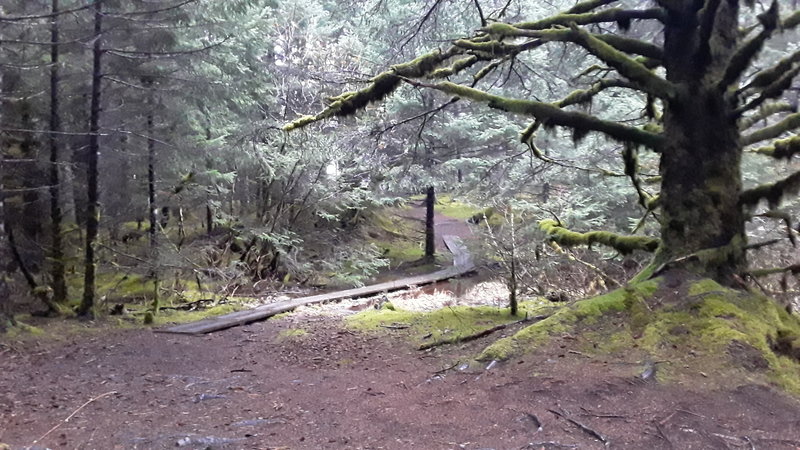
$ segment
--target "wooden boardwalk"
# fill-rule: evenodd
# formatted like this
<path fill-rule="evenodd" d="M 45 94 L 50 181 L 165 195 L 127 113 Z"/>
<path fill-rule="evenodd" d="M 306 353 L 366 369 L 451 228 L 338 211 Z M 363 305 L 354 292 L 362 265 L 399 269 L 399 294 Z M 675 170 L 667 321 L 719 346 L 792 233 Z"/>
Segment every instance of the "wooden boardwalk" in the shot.
<path fill-rule="evenodd" d="M 399 280 L 329 293 L 297 298 L 259 306 L 253 309 L 240 311 L 198 321 L 174 326 L 156 331 L 160 332 L 182 334 L 204 334 L 237 326 L 265 319 L 278 314 L 292 310 L 300 306 L 352 298 L 366 297 L 382 293 L 405 289 L 414 286 L 430 284 L 464 275 L 475 270 L 470 254 L 459 238 L 455 236 L 443 236 L 446 245 L 454 256 L 454 263 L 453 267 L 427 274 L 410 277 Z"/>

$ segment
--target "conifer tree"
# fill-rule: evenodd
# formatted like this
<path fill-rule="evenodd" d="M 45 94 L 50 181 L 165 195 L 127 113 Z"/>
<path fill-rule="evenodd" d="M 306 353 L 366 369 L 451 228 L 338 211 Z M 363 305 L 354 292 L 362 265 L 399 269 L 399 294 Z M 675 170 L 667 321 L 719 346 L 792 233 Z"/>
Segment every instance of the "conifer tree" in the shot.
<path fill-rule="evenodd" d="M 659 219 L 660 237 L 625 236 L 599 231 L 580 233 L 571 231 L 556 220 L 544 220 L 539 225 L 555 241 L 565 246 L 603 244 L 626 254 L 638 249 L 656 253 L 651 269 L 661 271 L 679 267 L 731 284 L 747 267 L 745 223 L 762 200 L 775 209 L 784 196 L 800 189 L 800 171 L 778 181 L 744 190 L 742 180 L 742 158 L 746 151 L 777 159 L 789 159 L 800 153 L 800 138 L 795 135 L 778 139 L 800 128 L 798 108 L 781 101 L 800 71 L 800 52 L 792 53 L 771 66 L 761 68 L 755 64 L 766 42 L 775 35 L 792 32 L 800 23 L 800 11 L 784 12 L 776 0 L 749 24 L 745 18 L 753 2 L 710 0 L 657 0 L 635 8 L 616 7 L 619 0 L 584 0 L 563 13 L 542 19 L 510 23 L 489 19 L 475 35 L 454 41 L 452 45 L 390 68 L 374 77 L 367 87 L 331 98 L 328 107 L 316 115 L 301 117 L 283 128 L 290 130 L 336 116 L 349 116 L 384 98 L 404 84 L 435 91 L 515 115 L 530 117 L 532 121 L 520 137 L 534 155 L 545 158 L 536 143 L 536 134 L 541 128 L 562 127 L 571 130 L 577 140 L 589 133 L 599 133 L 623 145 L 622 162 L 643 207 Z M 494 93 L 478 84 L 486 74 L 539 48 L 555 42 L 580 47 L 598 62 L 579 75 L 599 74 L 589 85 L 562 98 L 542 101 Z M 648 121 L 634 125 L 588 113 L 578 107 L 591 103 L 597 95 L 616 89 L 641 98 Z M 653 195 L 644 191 L 639 174 L 638 153 L 653 152 L 660 158 L 660 193 Z M 634 22 L 651 22 L 662 29 L 663 42 L 636 39 L 625 34 Z M 618 32 L 608 31 L 610 23 L 616 24 Z"/>

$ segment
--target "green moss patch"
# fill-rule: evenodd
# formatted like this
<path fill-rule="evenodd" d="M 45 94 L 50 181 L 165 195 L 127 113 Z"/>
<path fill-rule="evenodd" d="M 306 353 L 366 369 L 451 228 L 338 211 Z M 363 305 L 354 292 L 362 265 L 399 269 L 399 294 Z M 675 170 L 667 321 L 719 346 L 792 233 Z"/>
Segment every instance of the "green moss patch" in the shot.
<path fill-rule="evenodd" d="M 721 384 L 744 382 L 759 382 L 775 384 L 790 392 L 800 394 L 800 319 L 788 313 L 773 300 L 761 295 L 726 288 L 711 280 L 686 281 L 675 287 L 660 286 L 658 279 L 636 283 L 604 295 L 584 300 L 566 307 L 547 319 L 525 328 L 512 336 L 498 341 L 484 350 L 479 359 L 508 359 L 534 349 L 546 349 L 548 343 L 564 335 L 572 336 L 579 351 L 597 355 L 664 362 L 658 369 L 658 379 L 689 382 L 701 372 Z"/>
<path fill-rule="evenodd" d="M 380 310 L 370 309 L 350 317 L 346 321 L 348 327 L 356 330 L 370 332 L 396 332 L 399 327 L 407 327 L 408 332 L 414 344 L 420 344 L 450 339 L 456 336 L 465 337 L 498 325 L 517 321 L 525 317 L 526 312 L 530 315 L 540 314 L 545 305 L 538 301 L 530 301 L 520 303 L 520 315 L 512 316 L 507 308 L 500 308 L 484 306 L 478 307 L 456 306 L 429 312 L 415 312 L 398 309 L 387 303 Z"/>
<path fill-rule="evenodd" d="M 300 328 L 292 328 L 280 332 L 276 340 L 279 342 L 289 341 L 291 340 L 298 341 L 303 339 L 309 335 L 308 331 L 304 329 Z"/>
<path fill-rule="evenodd" d="M 443 194 L 438 196 L 435 210 L 441 214 L 450 217 L 458 219 L 466 220 L 471 218 L 477 214 L 482 212 L 482 209 L 473 205 L 455 200 L 450 194 Z"/>

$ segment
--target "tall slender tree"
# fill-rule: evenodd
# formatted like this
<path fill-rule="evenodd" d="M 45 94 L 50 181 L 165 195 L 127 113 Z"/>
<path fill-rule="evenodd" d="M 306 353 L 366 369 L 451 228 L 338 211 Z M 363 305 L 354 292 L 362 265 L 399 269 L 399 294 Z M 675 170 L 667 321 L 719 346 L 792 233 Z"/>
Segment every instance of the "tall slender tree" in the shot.
<path fill-rule="evenodd" d="M 58 134 L 61 130 L 61 120 L 59 106 L 59 85 L 60 81 L 59 52 L 59 0 L 51 0 L 51 16 L 50 91 L 50 132 L 48 136 L 50 149 L 49 166 L 50 201 L 51 231 L 51 270 L 53 294 L 53 299 L 56 304 L 63 303 L 67 300 L 67 289 L 65 273 L 65 255 L 63 246 L 62 229 L 63 214 L 61 208 L 60 192 L 61 188 L 60 171 L 60 146 Z"/>
<path fill-rule="evenodd" d="M 103 77 L 102 70 L 102 59 L 103 53 L 102 42 L 103 24 L 102 26 L 103 12 L 102 8 L 103 0 L 94 0 L 94 42 L 92 48 L 92 73 L 88 155 L 87 174 L 87 206 L 84 272 L 84 288 L 82 300 L 78 310 L 79 316 L 94 317 L 96 286 L 96 260 L 95 249 L 99 228 L 100 217 L 98 179 L 98 162 L 100 150 L 99 140 L 100 142 L 101 86 Z"/>

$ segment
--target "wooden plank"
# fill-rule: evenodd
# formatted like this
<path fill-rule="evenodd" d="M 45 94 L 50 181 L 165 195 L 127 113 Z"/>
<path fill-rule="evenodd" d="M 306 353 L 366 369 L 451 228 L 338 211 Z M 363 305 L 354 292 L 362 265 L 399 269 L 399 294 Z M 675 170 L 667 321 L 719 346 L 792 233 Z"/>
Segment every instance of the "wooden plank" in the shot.
<path fill-rule="evenodd" d="M 185 324 L 178 325 L 156 331 L 165 333 L 186 334 L 204 334 L 245 324 L 264 319 L 305 305 L 339 300 L 347 298 L 359 298 L 404 289 L 414 285 L 426 285 L 460 276 L 475 270 L 465 246 L 455 236 L 443 236 L 449 250 L 454 254 L 454 266 L 440 271 L 372 285 L 329 293 L 297 298 L 264 305 L 248 310 L 240 311 Z"/>

